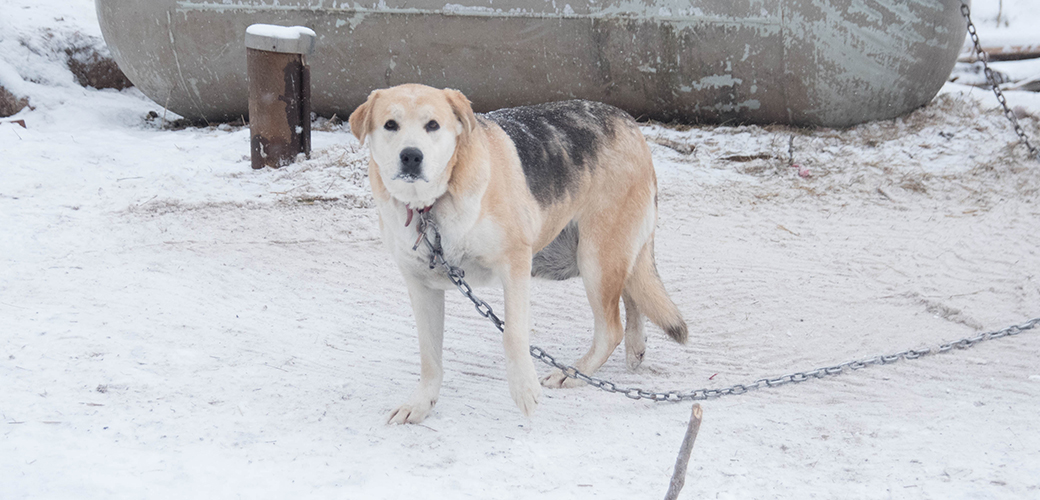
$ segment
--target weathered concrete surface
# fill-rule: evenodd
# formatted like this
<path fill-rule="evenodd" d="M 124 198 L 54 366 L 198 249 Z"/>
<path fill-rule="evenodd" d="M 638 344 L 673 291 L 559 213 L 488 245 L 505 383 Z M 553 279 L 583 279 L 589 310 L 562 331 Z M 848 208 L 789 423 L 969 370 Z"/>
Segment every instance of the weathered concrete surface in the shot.
<path fill-rule="evenodd" d="M 479 111 L 568 98 L 584 98 L 615 104 L 638 117 L 689 122 L 744 122 L 842 126 L 901 115 L 928 102 L 942 85 L 953 65 L 965 34 L 957 0 L 604 0 L 569 3 L 539 0 L 475 0 L 467 6 L 438 0 L 384 0 L 366 4 L 324 0 L 195 0 L 96 0 L 102 31 L 120 67 L 145 94 L 183 116 L 212 120 L 235 119 L 247 113 L 245 28 L 255 23 L 311 26 L 318 34 L 317 50 L 309 60 L 312 67 L 315 112 L 347 116 L 373 89 L 409 82 L 462 89 Z"/>

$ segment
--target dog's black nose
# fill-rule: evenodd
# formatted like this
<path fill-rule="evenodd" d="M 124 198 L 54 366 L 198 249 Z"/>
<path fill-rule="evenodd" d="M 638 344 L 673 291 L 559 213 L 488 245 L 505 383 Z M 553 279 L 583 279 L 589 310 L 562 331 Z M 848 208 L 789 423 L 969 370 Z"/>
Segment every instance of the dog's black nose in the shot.
<path fill-rule="evenodd" d="M 417 178 L 421 176 L 421 166 L 423 158 L 423 152 L 417 148 L 410 147 L 402 150 L 400 154 L 401 168 L 401 174 L 406 177 Z"/>

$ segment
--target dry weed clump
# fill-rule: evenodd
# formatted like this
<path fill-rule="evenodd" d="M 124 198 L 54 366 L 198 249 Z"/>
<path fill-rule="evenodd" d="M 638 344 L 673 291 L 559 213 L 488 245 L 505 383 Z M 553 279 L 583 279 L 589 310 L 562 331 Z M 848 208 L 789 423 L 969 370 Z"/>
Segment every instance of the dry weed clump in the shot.
<path fill-rule="evenodd" d="M 133 86 L 132 82 L 128 79 L 108 53 L 107 47 L 102 44 L 93 43 L 86 45 L 77 45 L 65 49 L 67 64 L 79 85 L 99 89 L 110 88 L 120 90 Z"/>
<path fill-rule="evenodd" d="M 102 38 L 85 34 L 77 30 L 66 28 L 45 28 L 36 32 L 24 34 L 18 38 L 19 44 L 32 54 L 57 62 L 62 62 L 70 71 L 76 83 L 84 87 L 122 89 L 132 86 L 131 82 L 123 73 L 114 60 L 108 47 Z M 21 75 L 23 79 L 37 83 L 57 83 L 55 74 L 30 68 Z"/>
<path fill-rule="evenodd" d="M 23 97 L 19 97 L 15 95 L 2 86 L 0 86 L 0 117 L 7 117 L 12 116 L 25 108 L 29 106 L 29 100 Z"/>

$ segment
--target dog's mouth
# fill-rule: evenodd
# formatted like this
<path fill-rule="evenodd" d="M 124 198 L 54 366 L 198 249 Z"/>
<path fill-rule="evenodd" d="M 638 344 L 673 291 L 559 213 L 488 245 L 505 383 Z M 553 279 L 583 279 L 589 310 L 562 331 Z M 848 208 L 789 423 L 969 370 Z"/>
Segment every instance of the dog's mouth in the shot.
<path fill-rule="evenodd" d="M 391 178 L 391 180 L 402 180 L 408 183 L 414 183 L 417 181 L 421 180 L 425 182 L 430 182 L 422 173 L 413 173 L 399 172 L 398 174 Z"/>

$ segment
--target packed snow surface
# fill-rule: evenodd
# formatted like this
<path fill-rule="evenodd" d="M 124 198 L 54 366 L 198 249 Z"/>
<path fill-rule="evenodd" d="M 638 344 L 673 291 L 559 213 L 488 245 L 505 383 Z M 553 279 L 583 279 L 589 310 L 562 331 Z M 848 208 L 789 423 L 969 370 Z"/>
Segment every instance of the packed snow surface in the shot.
<path fill-rule="evenodd" d="M 98 36 L 91 1 L 0 0 L 0 84 L 32 99 L 33 107 L 18 114 L 28 128 L 0 122 L 0 499 L 365 498 L 661 498 L 666 491 L 691 405 L 638 402 L 590 388 L 545 391 L 535 416 L 523 418 L 507 393 L 502 346 L 495 330 L 460 295 L 448 294 L 444 387 L 434 412 L 422 425 L 386 426 L 386 413 L 406 399 L 418 379 L 418 346 L 404 282 L 382 247 L 366 174 L 367 153 L 341 124 L 316 122 L 313 157 L 279 170 L 250 170 L 248 129 L 227 124 L 174 131 L 163 129 L 163 109 L 137 93 L 76 87 L 59 52 L 75 36 Z M 675 127 L 647 124 L 660 187 L 656 250 L 660 275 L 691 326 L 690 344 L 680 347 L 650 326 L 646 360 L 636 372 L 627 371 L 620 351 L 598 373 L 622 385 L 665 390 L 715 388 L 963 338 L 1040 316 L 1040 163 L 1028 158 L 989 92 L 950 84 L 931 104 L 903 118 L 840 130 L 778 127 Z M 962 350 L 701 403 L 705 412 L 681 498 L 1040 498 L 1040 330 Z M 565 360 L 576 359 L 590 343 L 592 318 L 580 281 L 534 283 L 532 342 Z M 1026 133 L 1040 143 L 1038 95 L 1008 91 Z M 481 288 L 477 292 L 500 310 L 501 291 Z"/>

